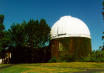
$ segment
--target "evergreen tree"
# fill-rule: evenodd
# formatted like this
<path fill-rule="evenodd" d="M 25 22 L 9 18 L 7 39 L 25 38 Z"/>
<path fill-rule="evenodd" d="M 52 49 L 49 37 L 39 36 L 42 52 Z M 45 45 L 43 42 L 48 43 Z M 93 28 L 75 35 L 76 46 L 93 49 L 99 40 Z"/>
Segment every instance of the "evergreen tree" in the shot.
<path fill-rule="evenodd" d="M 4 19 L 4 15 L 0 15 L 0 51 L 2 51 L 3 47 L 2 49 L 3 44 L 2 43 L 3 41 L 2 40 L 4 36 L 4 27 L 3 23 Z"/>
<path fill-rule="evenodd" d="M 16 24 L 12 25 L 8 31 L 9 31 L 9 35 L 11 40 L 11 45 L 12 59 L 11 58 L 12 63 L 31 62 L 43 62 L 44 57 L 42 56 L 47 54 L 47 50 L 49 53 L 49 49 L 48 48 L 44 48 L 44 47 L 48 46 L 45 44 L 49 42 L 49 38 L 50 28 L 44 19 L 41 19 L 40 22 L 38 20 L 34 21 L 36 20 L 31 20 L 26 23 L 24 20 L 24 22 L 20 24 Z M 47 56 L 49 56 L 48 54 Z"/>
<path fill-rule="evenodd" d="M 104 50 L 104 33 L 103 31 L 102 39 L 103 41 L 102 50 Z"/>
<path fill-rule="evenodd" d="M 102 4 L 103 8 L 102 7 L 103 10 L 102 12 L 103 18 L 104 21 L 104 0 L 103 0 Z M 104 42 L 103 43 L 103 44 L 101 48 L 103 51 L 104 49 Z M 102 40 L 104 41 L 104 32 L 103 31 Z"/>
<path fill-rule="evenodd" d="M 6 54 L 5 52 L 8 51 L 10 40 L 8 34 L 9 34 L 7 30 L 6 32 L 4 25 L 3 24 L 4 19 L 4 15 L 0 15 L 0 58 L 5 58 Z"/>

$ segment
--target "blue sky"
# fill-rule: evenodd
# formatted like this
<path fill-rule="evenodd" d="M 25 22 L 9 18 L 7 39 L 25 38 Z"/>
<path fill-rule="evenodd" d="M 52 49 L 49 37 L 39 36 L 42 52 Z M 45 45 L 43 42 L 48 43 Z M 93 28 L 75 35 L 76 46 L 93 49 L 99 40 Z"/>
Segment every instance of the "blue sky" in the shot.
<path fill-rule="evenodd" d="M 102 43 L 101 39 L 102 33 L 104 30 L 104 23 L 103 18 L 101 13 L 102 11 L 102 0 L 0 0 L 0 14 L 4 14 L 5 15 L 5 19 L 4 24 L 7 30 L 13 23 L 20 23 L 24 20 L 28 21 L 30 19 L 39 19 L 43 18 L 46 19 L 47 23 L 51 26 L 61 17 L 66 15 L 70 15 L 74 17 L 76 17 L 84 21 L 87 25 L 89 27 L 92 39 L 92 49 L 95 50 L 100 48 L 98 47 L 102 45 Z"/>

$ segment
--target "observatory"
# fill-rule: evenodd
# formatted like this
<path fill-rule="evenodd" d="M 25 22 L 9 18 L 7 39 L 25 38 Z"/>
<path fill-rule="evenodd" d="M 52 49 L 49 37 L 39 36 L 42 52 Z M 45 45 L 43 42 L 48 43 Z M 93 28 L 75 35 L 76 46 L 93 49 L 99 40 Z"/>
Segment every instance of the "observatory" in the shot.
<path fill-rule="evenodd" d="M 59 57 L 64 57 L 68 56 L 66 57 L 70 56 L 75 58 L 79 58 L 83 57 L 88 56 L 88 55 L 91 51 L 91 39 L 90 32 L 86 24 L 81 20 L 77 18 L 70 16 L 64 16 L 62 17 L 57 21 L 56 22 L 52 27 L 51 30 L 50 35 L 51 33 L 51 43 L 50 45 L 51 49 L 51 53 L 52 57 L 61 58 Z"/>

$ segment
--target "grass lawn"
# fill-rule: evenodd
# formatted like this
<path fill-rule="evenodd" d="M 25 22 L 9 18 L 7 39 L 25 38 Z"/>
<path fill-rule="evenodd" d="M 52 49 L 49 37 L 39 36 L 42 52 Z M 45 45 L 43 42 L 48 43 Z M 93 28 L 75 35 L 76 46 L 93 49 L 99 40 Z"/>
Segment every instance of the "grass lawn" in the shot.
<path fill-rule="evenodd" d="M 0 67 L 8 66 L 10 64 L 0 64 Z"/>
<path fill-rule="evenodd" d="M 11 65 L 10 67 L 7 65 L 9 64 L 0 64 L 0 68 L 3 69 L 0 69 L 0 71 L 0 73 L 74 73 L 72 72 L 77 73 L 81 73 L 82 71 L 82 73 L 86 71 L 90 71 L 92 73 L 104 73 L 104 63 L 100 63 L 88 62 L 64 62 L 62 63 L 43 63 L 29 64 L 21 64 Z M 7 68 L 3 68 L 1 67 L 3 67 L 4 66 L 8 66 Z"/>

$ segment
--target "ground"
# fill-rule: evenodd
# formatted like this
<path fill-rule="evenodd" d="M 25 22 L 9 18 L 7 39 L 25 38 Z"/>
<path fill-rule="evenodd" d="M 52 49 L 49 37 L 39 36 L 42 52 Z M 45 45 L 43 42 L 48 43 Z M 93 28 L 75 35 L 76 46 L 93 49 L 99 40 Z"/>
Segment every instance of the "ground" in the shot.
<path fill-rule="evenodd" d="M 62 63 L 42 63 L 28 64 L 0 64 L 0 73 L 104 73 L 104 63 L 100 63 L 90 62 L 64 62 Z"/>

